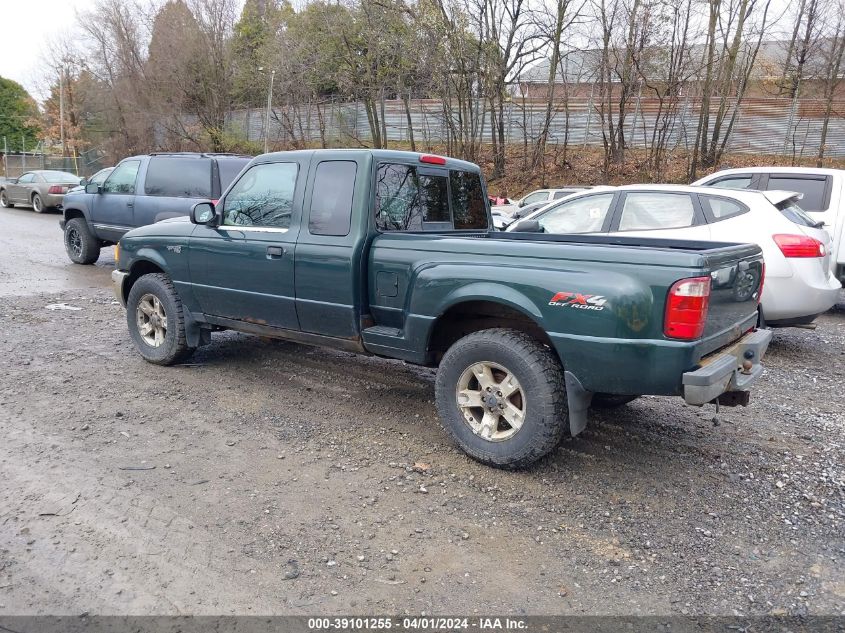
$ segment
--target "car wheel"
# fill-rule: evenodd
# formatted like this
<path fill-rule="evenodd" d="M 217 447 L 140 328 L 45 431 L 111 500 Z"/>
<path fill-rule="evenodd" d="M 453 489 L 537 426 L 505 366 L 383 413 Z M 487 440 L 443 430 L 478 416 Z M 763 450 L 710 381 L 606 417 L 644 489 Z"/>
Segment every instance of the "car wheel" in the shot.
<path fill-rule="evenodd" d="M 510 469 L 525 467 L 553 450 L 560 440 L 568 424 L 568 417 L 563 369 L 552 351 L 527 334 L 510 329 L 491 329 L 472 333 L 460 339 L 447 350 L 438 369 L 435 390 L 437 407 L 445 427 L 459 447 L 476 460 L 491 466 Z"/>
<path fill-rule="evenodd" d="M 186 360 L 196 349 L 189 346 L 186 339 L 184 312 L 182 303 L 170 279 L 165 274 L 155 273 L 141 276 L 131 288 L 127 302 L 127 321 L 131 338 L 142 357 L 149 362 L 160 365 L 172 365 Z"/>
<path fill-rule="evenodd" d="M 635 400 L 640 396 L 636 395 L 624 395 L 600 393 L 595 393 L 593 396 L 590 407 L 598 409 L 614 409 L 629 403 Z"/>
<path fill-rule="evenodd" d="M 14 204 L 9 201 L 6 191 L 2 190 L 0 193 L 0 205 L 4 208 L 14 208 Z"/>
<path fill-rule="evenodd" d="M 82 218 L 73 218 L 66 223 L 64 231 L 64 242 L 67 253 L 72 262 L 79 264 L 93 264 L 98 260 L 101 250 L 101 242 L 94 236 L 90 232 L 84 219 Z"/>
<path fill-rule="evenodd" d="M 39 194 L 36 193 L 32 195 L 31 201 L 33 210 L 37 213 L 44 213 L 45 209 L 43 202 Z"/>

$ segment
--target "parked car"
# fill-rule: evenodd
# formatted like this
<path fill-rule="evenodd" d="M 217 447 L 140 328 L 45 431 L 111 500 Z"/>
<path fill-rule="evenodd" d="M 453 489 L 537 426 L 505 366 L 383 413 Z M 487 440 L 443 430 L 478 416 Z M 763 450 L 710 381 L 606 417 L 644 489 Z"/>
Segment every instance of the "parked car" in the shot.
<path fill-rule="evenodd" d="M 507 230 L 514 231 L 537 229 L 552 233 L 588 233 L 703 241 L 736 241 L 757 243 L 763 251 L 766 264 L 766 280 L 760 306 L 761 320 L 771 326 L 801 325 L 810 323 L 837 302 L 841 285 L 829 268 L 831 237 L 796 204 L 797 192 L 725 190 L 701 187 L 665 185 L 629 185 L 571 197 L 559 203 L 549 205 Z"/>
<path fill-rule="evenodd" d="M 259 156 L 245 169 L 216 205 L 211 201 L 194 204 L 190 218 L 177 218 L 128 231 L 120 241 L 113 279 L 117 297 L 127 308 L 127 326 L 139 354 L 152 364 L 169 365 L 182 362 L 215 331 L 230 329 L 438 367 L 435 396 L 440 417 L 458 445 L 475 459 L 493 466 L 515 468 L 529 464 L 554 448 L 567 428 L 575 436 L 585 428 L 589 405 L 620 405 L 642 394 L 680 395 L 695 406 L 714 401 L 735 405 L 748 403 L 749 389 L 762 372 L 761 360 L 772 334 L 755 328 L 764 268 L 759 246 L 632 238 L 520 234 L 491 231 L 484 183 L 477 165 L 454 159 L 406 152 L 361 149 L 282 152 Z"/>
<path fill-rule="evenodd" d="M 114 167 L 106 167 L 96 172 L 89 178 L 83 178 L 79 185 L 68 190 L 67 194 L 74 193 L 83 191 L 86 185 L 90 183 L 95 183 L 101 186 L 108 176 L 114 169 Z"/>
<path fill-rule="evenodd" d="M 514 222 L 527 215 L 549 204 L 547 201 L 527 205 L 521 208 L 515 207 L 512 208 L 512 213 L 507 213 L 502 211 L 501 207 L 491 207 L 491 211 L 494 229 L 503 230 Z"/>
<path fill-rule="evenodd" d="M 526 195 L 515 203 L 517 206 L 522 207 L 532 204 L 556 200 L 587 189 L 587 187 L 564 187 L 558 188 L 536 190 Z"/>
<path fill-rule="evenodd" d="M 92 182 L 86 184 L 84 191 L 67 194 L 61 224 L 67 254 L 74 263 L 91 264 L 97 261 L 102 247 L 116 243 L 124 233 L 132 228 L 154 223 L 168 218 L 188 215 L 193 204 L 199 200 L 217 199 L 249 161 L 251 157 L 225 154 L 187 153 L 157 153 L 130 157 L 120 162 L 102 183 Z"/>
<path fill-rule="evenodd" d="M 845 170 L 835 169 L 792 167 L 754 167 L 723 170 L 696 181 L 696 185 L 724 188 L 768 190 L 786 190 L 799 192 L 803 195 L 799 204 L 814 220 L 823 223 L 833 240 L 830 262 L 831 268 L 840 281 L 845 282 Z"/>
<path fill-rule="evenodd" d="M 81 180 L 79 176 L 68 172 L 52 170 L 35 170 L 22 174 L 18 179 L 11 179 L 0 185 L 0 205 L 5 208 L 11 208 L 17 205 L 31 206 L 36 213 L 42 213 L 48 209 L 61 207 L 65 195 L 71 187 L 78 186 Z"/>

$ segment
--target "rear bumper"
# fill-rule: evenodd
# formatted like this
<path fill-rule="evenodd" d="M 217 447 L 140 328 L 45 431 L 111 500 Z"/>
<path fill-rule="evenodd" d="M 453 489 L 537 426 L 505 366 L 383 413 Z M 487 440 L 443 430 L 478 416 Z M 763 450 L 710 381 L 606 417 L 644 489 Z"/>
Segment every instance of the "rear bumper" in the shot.
<path fill-rule="evenodd" d="M 764 316 L 767 322 L 787 322 L 791 320 L 798 322 L 805 318 L 804 323 L 811 322 L 816 316 L 825 312 L 837 303 L 841 287 L 840 283 L 833 273 L 826 271 L 825 275 L 796 274 L 783 278 L 777 277 L 767 278 L 761 303 Z M 813 260 L 812 265 L 818 265 Z"/>
<path fill-rule="evenodd" d="M 127 307 L 123 290 L 124 284 L 130 273 L 115 269 L 111 272 L 113 290 L 117 299 L 118 299 L 123 307 Z"/>
<path fill-rule="evenodd" d="M 702 405 L 710 402 L 727 393 L 738 392 L 747 392 L 763 372 L 761 361 L 772 338 L 772 332 L 768 330 L 757 330 L 747 334 L 731 347 L 702 358 L 699 369 L 682 374 L 683 396 L 686 402 L 693 405 Z"/>

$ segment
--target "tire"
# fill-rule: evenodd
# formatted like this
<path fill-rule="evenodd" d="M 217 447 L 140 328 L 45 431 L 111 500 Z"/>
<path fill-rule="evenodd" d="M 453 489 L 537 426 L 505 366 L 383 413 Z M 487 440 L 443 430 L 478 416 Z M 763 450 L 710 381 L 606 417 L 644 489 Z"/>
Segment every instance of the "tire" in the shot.
<path fill-rule="evenodd" d="M 66 251 L 71 261 L 77 264 L 89 265 L 95 263 L 100 256 L 102 243 L 94 236 L 90 232 L 84 218 L 73 218 L 65 224 L 64 235 L 64 242 Z"/>
<path fill-rule="evenodd" d="M 437 408 L 444 425 L 458 446 L 474 459 L 489 466 L 506 469 L 517 469 L 525 467 L 546 455 L 558 445 L 569 423 L 563 369 L 553 352 L 525 333 L 507 329 L 490 329 L 476 332 L 459 339 L 445 353 L 438 370 L 435 387 Z M 514 417 L 514 409 L 522 412 L 521 423 L 516 431 L 504 417 L 509 410 Z M 507 382 L 504 377 L 506 371 L 513 376 L 520 389 L 509 396 Z M 483 370 L 484 383 L 498 385 L 488 394 L 476 371 L 486 367 L 491 370 L 490 376 Z M 499 405 L 488 399 L 487 406 L 472 407 L 477 394 L 494 399 Z M 497 419 L 495 432 L 490 433 L 491 424 L 483 425 L 488 414 Z M 466 404 L 462 407 L 459 403 L 459 391 L 466 395 L 460 396 Z"/>
<path fill-rule="evenodd" d="M 4 208 L 14 208 L 15 205 L 9 201 L 6 191 L 2 190 L 0 193 L 0 205 Z"/>
<path fill-rule="evenodd" d="M 597 409 L 614 409 L 629 403 L 635 400 L 640 396 L 636 395 L 624 395 L 600 393 L 597 393 L 593 395 L 590 407 Z"/>
<path fill-rule="evenodd" d="M 45 213 L 46 209 L 41 198 L 39 194 L 36 193 L 31 196 L 31 202 L 33 210 L 37 213 Z"/>
<path fill-rule="evenodd" d="M 162 273 L 154 273 L 141 276 L 131 288 L 127 302 L 127 322 L 131 338 L 142 357 L 148 362 L 159 365 L 172 365 L 185 361 L 196 349 L 189 346 L 186 339 L 184 311 L 182 303 L 170 279 Z M 142 332 L 142 322 L 152 324 L 152 340 L 149 331 Z M 156 321 L 151 318 L 150 307 L 155 311 Z M 145 314 L 145 318 L 139 316 L 139 312 Z M 163 334 L 160 326 L 163 322 L 164 326 Z"/>

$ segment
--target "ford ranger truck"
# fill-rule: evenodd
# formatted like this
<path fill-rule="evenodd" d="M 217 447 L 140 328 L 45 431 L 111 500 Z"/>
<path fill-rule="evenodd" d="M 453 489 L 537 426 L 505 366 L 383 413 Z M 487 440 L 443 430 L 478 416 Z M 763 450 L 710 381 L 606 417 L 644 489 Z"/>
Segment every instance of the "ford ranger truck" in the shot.
<path fill-rule="evenodd" d="M 253 160 L 216 203 L 197 202 L 188 218 L 176 218 L 131 230 L 120 239 L 117 268 L 112 275 L 117 296 L 126 307 L 129 333 L 144 360 L 161 365 L 180 364 L 215 332 L 228 329 L 437 367 L 434 399 L 444 426 L 464 452 L 485 464 L 506 468 L 522 468 L 553 450 L 566 431 L 575 436 L 585 428 L 590 407 L 619 406 L 643 394 L 682 396 L 690 404 L 746 405 L 751 387 L 762 373 L 761 361 L 772 333 L 756 329 L 757 307 L 765 272 L 760 248 L 754 245 L 597 236 L 494 232 L 485 187 L 478 165 L 450 158 L 386 150 L 305 150 L 262 155 Z"/>

